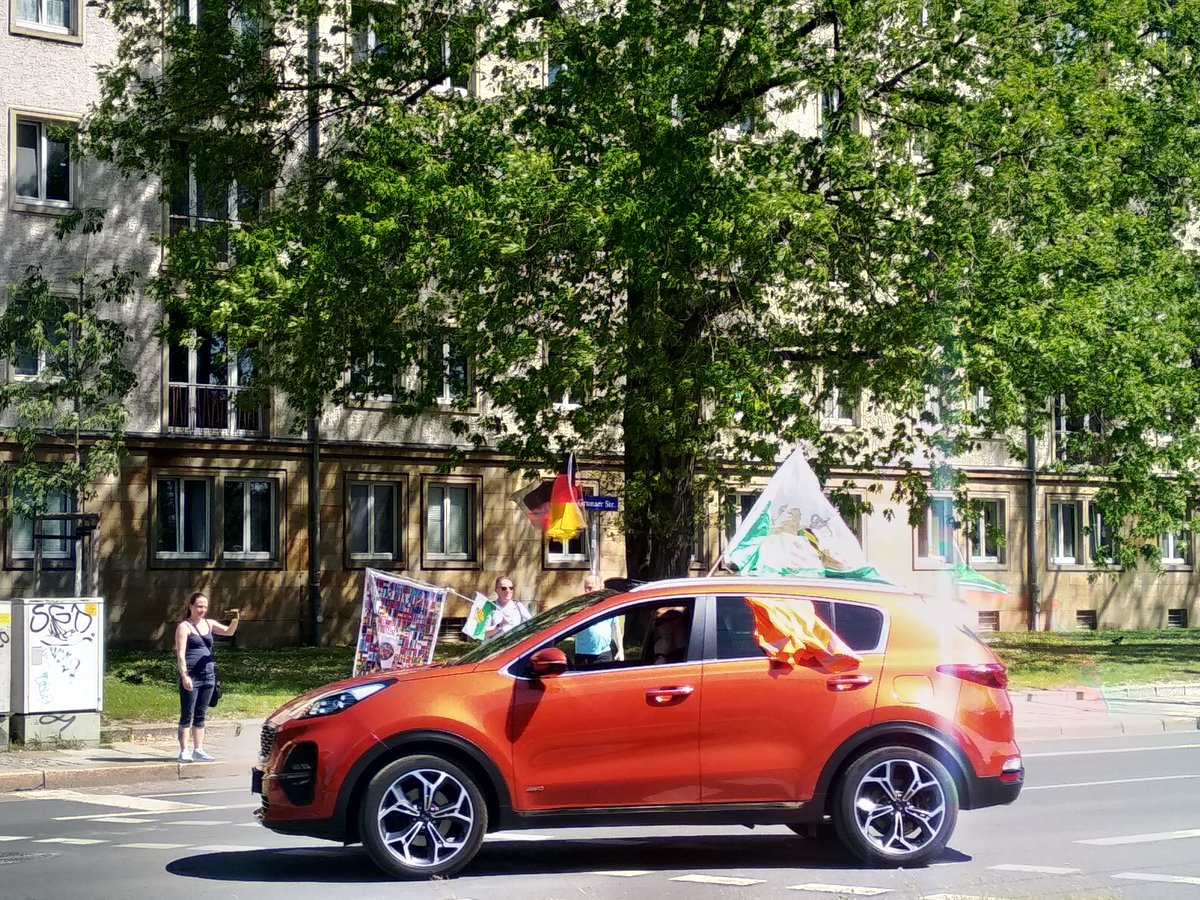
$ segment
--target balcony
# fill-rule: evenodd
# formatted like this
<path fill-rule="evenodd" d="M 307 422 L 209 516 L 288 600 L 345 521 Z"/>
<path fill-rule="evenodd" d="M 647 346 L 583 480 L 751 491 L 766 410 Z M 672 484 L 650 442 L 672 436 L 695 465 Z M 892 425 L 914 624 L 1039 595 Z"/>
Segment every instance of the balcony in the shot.
<path fill-rule="evenodd" d="M 249 389 L 223 385 L 209 385 L 177 383 L 171 382 L 169 386 L 168 411 L 168 427 L 171 432 L 219 436 L 261 436 L 265 434 L 265 412 L 261 404 L 250 406 L 244 398 L 239 403 L 239 395 Z"/>

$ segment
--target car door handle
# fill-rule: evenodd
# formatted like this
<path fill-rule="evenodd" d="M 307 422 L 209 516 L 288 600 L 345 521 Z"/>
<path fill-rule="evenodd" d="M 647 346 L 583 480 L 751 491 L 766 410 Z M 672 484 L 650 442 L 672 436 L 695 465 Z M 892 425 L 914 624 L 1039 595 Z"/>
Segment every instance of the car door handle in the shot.
<path fill-rule="evenodd" d="M 694 687 L 690 685 L 673 686 L 647 690 L 646 699 L 652 706 L 666 706 L 681 702 L 691 695 L 694 691 Z"/>
<path fill-rule="evenodd" d="M 831 676 L 827 680 L 827 688 L 832 691 L 841 692 L 856 690 L 870 685 L 873 681 L 873 677 L 866 672 Z"/>

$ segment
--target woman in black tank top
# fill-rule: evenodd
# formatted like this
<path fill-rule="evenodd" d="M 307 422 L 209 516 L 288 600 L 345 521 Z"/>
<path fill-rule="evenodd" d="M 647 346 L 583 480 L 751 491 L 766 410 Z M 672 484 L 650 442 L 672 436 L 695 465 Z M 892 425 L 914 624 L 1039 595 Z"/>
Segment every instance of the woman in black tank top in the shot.
<path fill-rule="evenodd" d="M 215 686 L 215 672 L 213 660 L 213 634 L 227 636 L 235 633 L 239 620 L 236 613 L 228 626 L 206 618 L 209 600 L 202 592 L 195 592 L 188 598 L 188 616 L 177 626 L 175 634 L 175 651 L 179 676 L 180 715 L 178 735 L 181 762 L 209 761 L 214 758 L 203 749 L 206 712 Z M 191 750 L 187 745 L 187 731 L 191 729 Z"/>

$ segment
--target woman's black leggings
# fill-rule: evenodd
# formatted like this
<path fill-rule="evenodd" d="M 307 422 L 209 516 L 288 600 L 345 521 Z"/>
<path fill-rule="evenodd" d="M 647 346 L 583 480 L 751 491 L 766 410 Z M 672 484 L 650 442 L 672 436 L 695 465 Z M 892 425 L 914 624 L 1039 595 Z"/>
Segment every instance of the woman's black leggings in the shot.
<path fill-rule="evenodd" d="M 193 687 L 190 691 L 185 689 L 181 680 L 179 683 L 180 713 L 179 728 L 203 728 L 208 707 L 215 685 L 214 681 L 199 681 L 193 678 Z"/>

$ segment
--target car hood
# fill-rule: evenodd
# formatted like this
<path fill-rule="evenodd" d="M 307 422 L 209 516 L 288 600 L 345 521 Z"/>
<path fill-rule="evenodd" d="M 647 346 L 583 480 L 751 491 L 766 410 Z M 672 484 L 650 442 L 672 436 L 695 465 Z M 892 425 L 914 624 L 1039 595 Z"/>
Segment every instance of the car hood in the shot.
<path fill-rule="evenodd" d="M 313 689 L 295 697 L 273 712 L 265 721 L 269 724 L 278 724 L 294 718 L 316 698 L 329 693 L 357 685 L 389 680 L 394 682 L 388 689 L 395 689 L 398 685 L 473 669 L 475 666 L 459 667 L 448 666 L 442 662 L 432 665 L 376 672 L 367 675 L 331 682 Z"/>

